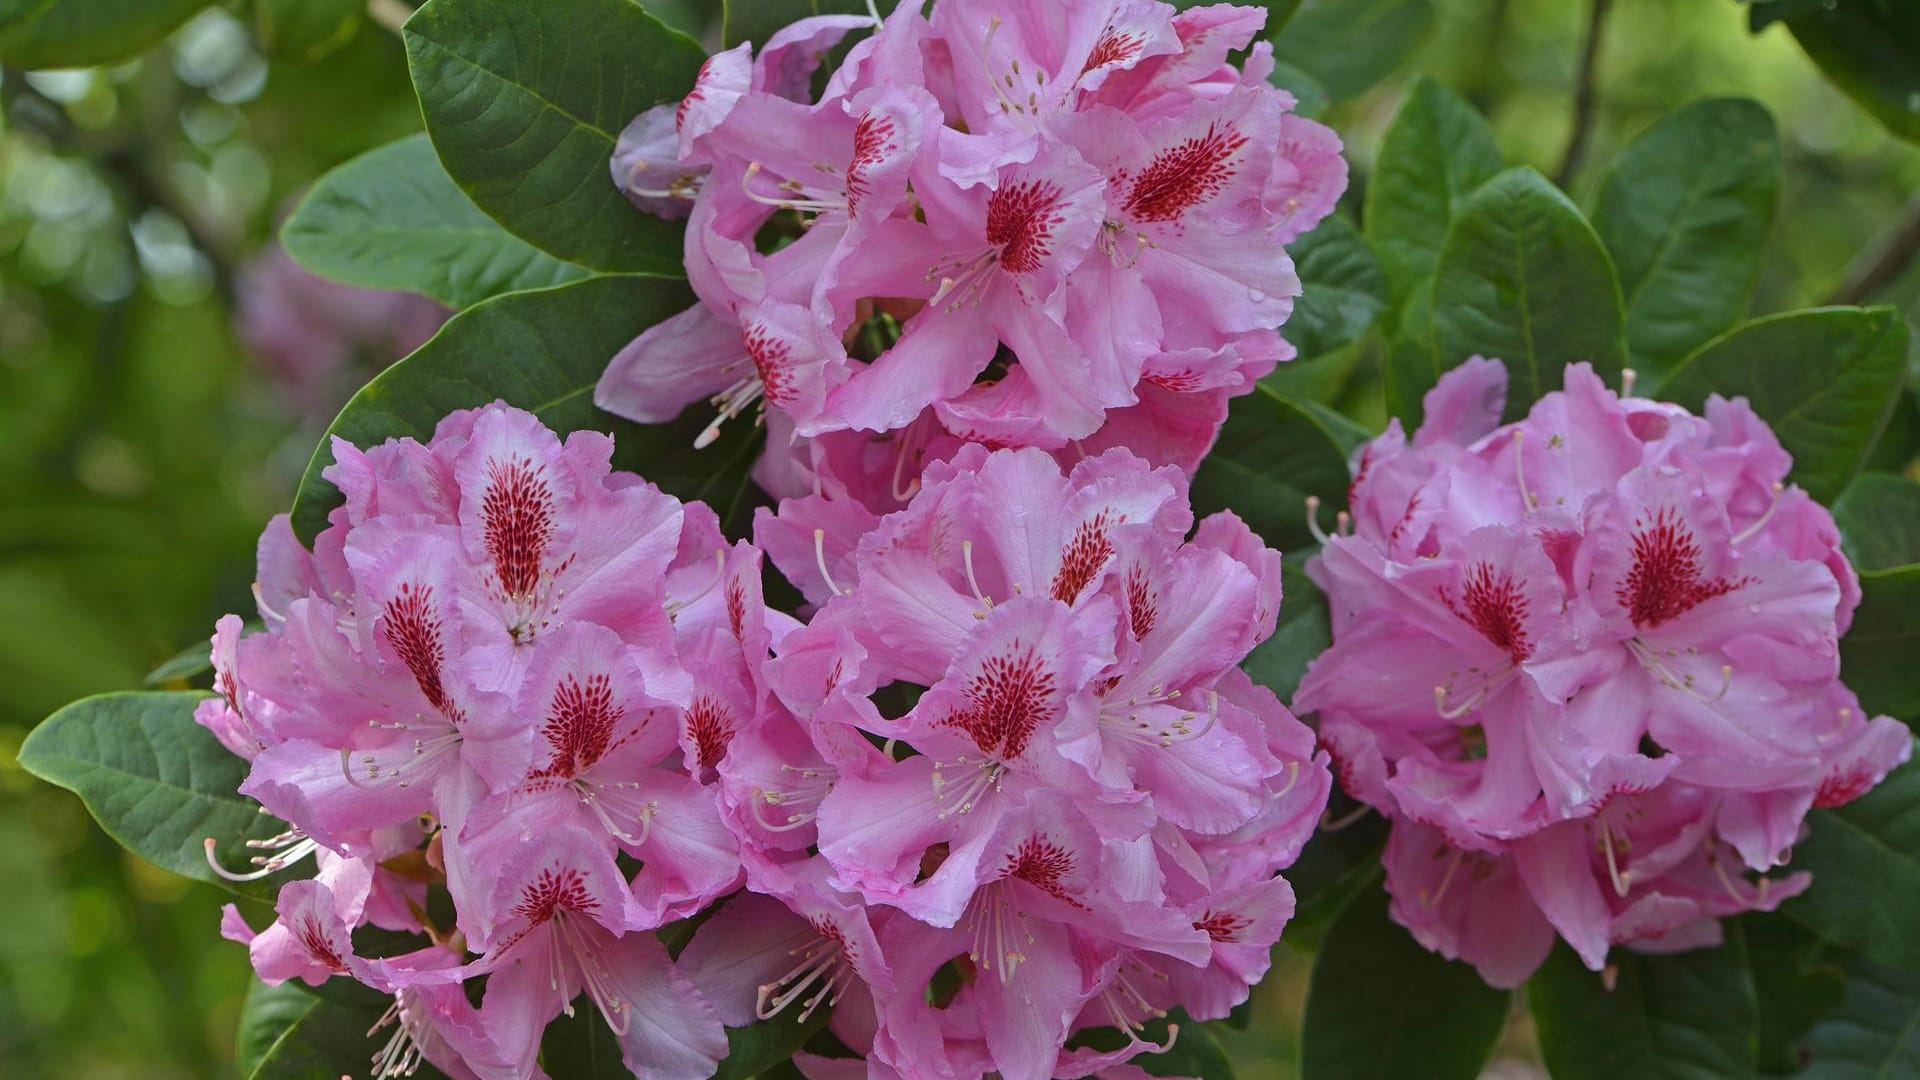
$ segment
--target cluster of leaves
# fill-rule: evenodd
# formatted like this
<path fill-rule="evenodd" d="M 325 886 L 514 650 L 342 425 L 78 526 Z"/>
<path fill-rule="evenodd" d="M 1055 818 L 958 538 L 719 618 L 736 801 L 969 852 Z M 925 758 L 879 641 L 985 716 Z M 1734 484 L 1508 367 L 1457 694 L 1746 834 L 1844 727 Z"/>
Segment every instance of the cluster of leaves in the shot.
<path fill-rule="evenodd" d="M 1780 165 L 1774 122 L 1751 101 L 1703 100 L 1665 117 L 1618 155 L 1585 210 L 1534 170 L 1508 167 L 1483 118 L 1438 82 L 1418 82 L 1388 131 L 1357 216 L 1332 218 L 1293 248 L 1307 288 L 1287 333 L 1302 355 L 1239 402 L 1193 489 L 1199 511 L 1231 507 L 1290 557 L 1280 629 L 1247 666 L 1284 699 L 1329 637 L 1325 608 L 1298 564 L 1314 545 L 1303 503 L 1317 494 L 1327 526 L 1344 503 L 1349 453 L 1373 432 L 1350 417 L 1386 411 L 1411 426 L 1437 376 L 1474 354 L 1500 357 L 1511 370 L 1514 415 L 1557 386 L 1565 362 L 1588 360 L 1613 384 L 1632 367 L 1644 392 L 1698 408 L 1709 394 L 1746 395 L 1796 458 L 1795 481 L 1835 507 L 1866 594 L 1843 654 L 1849 681 L 1869 709 L 1920 722 L 1920 487 L 1907 478 L 1920 431 L 1907 368 L 1908 327 L 1892 308 L 1827 308 L 1748 317 L 1748 299 L 1776 207 Z M 634 213 L 607 180 L 607 160 L 626 121 L 690 87 L 704 50 L 630 0 L 431 0 L 406 23 L 406 55 L 427 131 L 360 156 L 318 182 L 282 231 L 287 249 L 310 270 L 345 283 L 426 293 L 461 311 L 432 342 L 364 387 L 328 430 L 360 443 L 427 433 L 445 412 L 504 398 L 556 428 L 614 431 L 621 460 L 681 497 L 706 499 L 736 528 L 756 495 L 747 477 L 758 435 L 742 424 L 697 457 L 685 450 L 704 415 L 650 428 L 618 422 L 591 406 L 591 387 L 618 346 L 686 303 L 678 226 Z M 1555 1077 L 1894 1073 L 1920 1059 L 1920 770 L 1910 767 L 1852 806 L 1820 813 L 1796 857 L 1820 883 L 1777 915 L 1734 923 L 1723 948 L 1673 957 L 1626 956 L 1605 985 L 1562 949 L 1523 992 Z M 1378 821 L 1316 839 L 1292 874 L 1302 905 L 1286 941 L 1316 954 L 1302 1058 L 1306 1076 L 1477 1076 L 1515 1006 L 1464 967 L 1425 952 L 1385 916 Z M 274 885 L 217 880 L 202 860 L 201 838 L 219 836 L 228 862 L 278 827 L 235 794 L 245 767 L 190 721 L 198 693 L 146 692 L 86 698 L 46 720 L 21 750 L 25 768 L 79 794 L 110 836 L 158 866 L 266 902 Z M 1431 0 L 1277 3 L 1279 81 L 1313 111 L 1357 95 L 1399 65 L 1435 18 Z M 243 1075 L 267 1079 L 357 1073 L 372 1051 L 365 1033 L 385 1004 L 343 990 L 256 986 L 247 999 L 237 1048 Z M 204 0 L 0 0 L 0 58 L 28 66 L 106 62 L 135 52 L 204 5 Z M 1872 62 L 1916 40 L 1894 0 L 1826 4 L 1754 0 L 1755 27 L 1783 18 L 1820 65 L 1899 132 L 1903 68 Z M 318 55 L 351 35 L 364 7 L 341 0 L 253 0 L 261 38 L 297 56 Z M 793 1049 L 832 1037 L 784 1019 L 738 1031 L 722 1076 L 784 1075 Z M 586 1019 L 553 1027 L 544 1060 L 554 1076 L 620 1074 L 614 1043 Z M 815 11 L 865 9 L 845 0 L 755 0 L 726 10 L 727 45 Z M 1231 1077 L 1231 1064 L 1203 1025 L 1184 1024 L 1174 1052 L 1141 1062 L 1154 1074 Z M 323 438 L 294 497 L 295 531 L 310 539 L 340 497 L 319 475 L 330 459 Z M 1858 47 L 1863 26 L 1880 28 L 1879 51 Z M 193 658 L 156 675 L 194 676 Z"/>

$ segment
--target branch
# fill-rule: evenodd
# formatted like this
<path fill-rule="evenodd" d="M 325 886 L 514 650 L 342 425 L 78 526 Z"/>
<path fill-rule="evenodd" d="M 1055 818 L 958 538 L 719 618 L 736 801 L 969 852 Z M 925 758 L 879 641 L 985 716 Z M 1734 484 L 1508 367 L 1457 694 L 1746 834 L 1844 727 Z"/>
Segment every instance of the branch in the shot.
<path fill-rule="evenodd" d="M 1871 248 L 1872 258 L 1855 262 L 1858 268 L 1850 278 L 1830 295 L 1826 302 L 1831 305 L 1857 305 L 1867 300 L 1877 291 L 1897 278 L 1920 254 L 1920 197 L 1916 197 L 1909 207 L 1904 221 L 1889 232 Z"/>
<path fill-rule="evenodd" d="M 1595 95 L 1595 83 L 1598 54 L 1606 17 L 1612 0 L 1593 0 L 1582 56 L 1577 70 L 1572 129 L 1562 162 L 1555 176 L 1556 183 L 1564 190 L 1568 188 L 1584 154 L 1591 132 Z"/>

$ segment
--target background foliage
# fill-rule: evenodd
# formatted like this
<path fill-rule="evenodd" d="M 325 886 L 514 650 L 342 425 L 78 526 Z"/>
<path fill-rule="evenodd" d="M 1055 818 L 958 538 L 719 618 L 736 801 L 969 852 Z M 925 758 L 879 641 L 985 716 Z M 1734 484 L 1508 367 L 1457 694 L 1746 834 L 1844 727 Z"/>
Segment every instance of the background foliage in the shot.
<path fill-rule="evenodd" d="M 22 1075 L 197 1077 L 242 1075 L 263 1051 L 234 1036 L 248 982 L 244 952 L 214 935 L 218 893 L 121 852 L 72 796 L 30 778 L 13 761 L 25 733 L 65 702 L 132 686 L 248 599 L 252 540 L 265 517 L 292 504 L 313 443 L 378 357 L 332 371 L 317 395 L 296 395 L 233 331 L 246 268 L 298 194 L 333 165 L 422 128 L 405 46 L 355 0 L 260 0 L 211 8 L 193 0 L 0 0 L 0 677 L 0 998 L 0 1060 Z M 1691 346 L 1750 316 L 1831 302 L 1876 302 L 1920 318 L 1920 260 L 1881 257 L 1920 236 L 1920 148 L 1889 133 L 1920 134 L 1920 17 L 1898 1 L 1598 0 L 1605 17 L 1585 95 L 1589 9 L 1557 0 L 1307 0 L 1282 38 L 1280 78 L 1346 136 L 1354 170 L 1348 221 L 1322 228 L 1295 250 L 1314 287 L 1289 330 L 1306 357 L 1241 405 L 1261 420 L 1226 434 L 1249 475 L 1203 475 L 1195 495 L 1262 484 L 1273 507 L 1342 488 L 1338 448 L 1381 426 L 1385 401 L 1417 401 L 1421 382 L 1512 324 L 1458 325 L 1460 303 L 1501 289 L 1475 244 L 1497 242 L 1518 212 L 1541 221 L 1540 256 L 1576 294 L 1610 287 L 1594 256 L 1613 250 L 1623 292 L 1620 313 L 1553 327 L 1557 340 L 1514 339 L 1506 354 L 1624 356 L 1683 399 L 1705 397 L 1720 366 L 1791 353 L 1795 339 L 1852 341 L 1865 379 L 1917 363 L 1888 353 L 1892 313 L 1830 333 L 1800 317 L 1749 327 L 1687 362 Z M 1511 1003 L 1439 964 L 1418 983 L 1447 1004 L 1449 1041 L 1422 1050 L 1472 1057 L 1498 1039 L 1493 1071 L 1521 1077 L 1538 1061 L 1707 1070 L 1747 1052 L 1702 1035 L 1673 980 L 1729 988 L 1722 1007 L 1756 1017 L 1761 1065 L 1791 1068 L 1804 1046 L 1837 1060 L 1893 1061 L 1914 1027 L 1920 947 L 1912 928 L 1878 922 L 1862 891 L 1833 887 L 1794 919 L 1748 920 L 1738 949 L 1780 961 L 1755 985 L 1725 949 L 1680 966 L 1623 963 L 1619 984 L 1655 1022 L 1640 1032 L 1507 1022 Z M 1350 905 L 1330 927 L 1308 904 L 1242 1029 L 1222 1034 L 1241 1076 L 1289 1076 L 1297 1065 L 1310 944 L 1347 961 L 1322 967 L 1315 982 L 1419 968 L 1368 929 L 1384 915 L 1370 902 Z M 558 259 L 505 238 L 497 257 L 449 266 L 434 297 L 456 306 L 511 286 L 559 285 L 595 270 L 648 271 L 644 217 L 604 230 L 579 227 L 617 204 L 516 223 Z M 1864 539 L 1853 553 L 1873 585 L 1849 643 L 1849 677 L 1872 707 L 1915 715 L 1905 684 L 1876 687 L 1872 674 L 1913 655 L 1902 617 L 1920 595 L 1913 547 Z M 1840 500 L 1861 537 L 1920 537 L 1910 485 L 1920 413 L 1908 391 L 1868 463 L 1874 475 Z M 1849 845 L 1876 843 L 1920 801 L 1913 770 L 1872 799 L 1821 820 L 1806 856 L 1844 881 Z M 418 201 L 421 236 L 392 238 L 394 252 L 426 251 L 486 217 L 514 215 L 514 190 L 461 174 L 479 210 L 448 191 L 395 189 L 381 198 Z M 1374 888 L 1363 825 L 1317 844 L 1298 871 L 1330 913 L 1342 891 Z M 464 77 L 495 62 L 442 45 L 458 27 L 417 26 L 412 48 L 422 99 L 457 96 Z M 1558 954 L 1528 993 L 1552 1015 L 1594 1015 L 1594 983 Z M 1326 633 L 1309 606 L 1291 605 L 1259 675 L 1284 691 L 1292 645 Z M 1690 180 L 1661 170 L 1714 141 L 1753 148 L 1755 166 Z M 1389 123 L 1401 108 L 1433 110 L 1436 123 L 1397 158 L 1435 161 L 1443 171 L 1394 172 Z M 310 266 L 367 254 L 323 250 L 310 216 L 355 210 L 316 199 L 295 216 L 286 240 Z M 647 9 L 709 46 L 724 32 L 706 3 L 684 0 Z M 610 134 L 662 90 L 626 82 L 597 126 Z M 1304 545 L 1305 520 L 1281 514 L 1255 524 L 1278 543 Z M 590 134 L 532 154 L 528 164 L 609 150 Z M 1827 949 L 1800 925 L 1857 928 L 1850 956 Z M 1367 1035 L 1379 1018 L 1343 1025 L 1331 991 L 1315 1031 Z M 496 309 L 465 333 L 528 334 L 511 310 Z M 1852 464 L 1801 480 L 1831 499 L 1852 480 Z M 434 133 L 449 167 L 482 131 Z M 397 378 L 375 395 L 408 423 L 408 388 Z M 1617 257 L 1663 234 L 1676 241 L 1654 261 Z M 1410 1050 L 1374 1041 L 1381 1076 Z M 256 1002 L 270 1015 L 297 1015 L 305 1000 Z M 1487 116 L 1486 135 L 1462 118 L 1455 96 Z M 601 0 L 608 20 L 629 19 L 623 0 Z M 1445 291 L 1424 297 L 1419 284 L 1439 269 Z M 1572 156 L 1568 137 L 1582 114 L 1587 135 Z M 1486 219 L 1448 239 L 1446 221 Z M 1306 1061 L 1339 1051 L 1308 1041 Z M 1540 178 L 1564 176 L 1571 201 Z M 662 50 L 692 48 L 661 33 Z"/>

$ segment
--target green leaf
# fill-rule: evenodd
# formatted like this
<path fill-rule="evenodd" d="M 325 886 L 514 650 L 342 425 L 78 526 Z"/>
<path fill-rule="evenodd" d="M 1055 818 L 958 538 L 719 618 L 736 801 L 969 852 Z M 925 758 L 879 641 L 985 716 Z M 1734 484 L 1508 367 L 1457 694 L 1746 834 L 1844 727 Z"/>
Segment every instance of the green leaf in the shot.
<path fill-rule="evenodd" d="M 1293 560 L 1283 563 L 1282 602 L 1274 633 L 1248 656 L 1242 666 L 1252 680 L 1270 689 L 1284 702 L 1291 699 L 1309 664 L 1331 645 L 1330 623 L 1325 597 Z"/>
<path fill-rule="evenodd" d="M 1805 1058 L 1800 1044 L 1813 1025 L 1840 1005 L 1845 990 L 1845 972 L 1835 960 L 1839 955 L 1817 937 L 1779 913 L 1751 913 L 1741 917 L 1757 999 L 1758 1032 L 1757 1059 L 1762 1073 L 1797 1073 Z"/>
<path fill-rule="evenodd" d="M 1710 394 L 1747 397 L 1758 415 L 1769 423 L 1794 461 L 1792 477 L 1819 502 L 1832 502 L 1859 471 L 1896 405 L 1905 374 L 1908 329 L 1897 311 L 1885 308 L 1823 308 L 1768 316 L 1744 324 L 1701 347 L 1680 364 L 1661 391 L 1661 396 L 1699 412 Z"/>
<path fill-rule="evenodd" d="M 1778 132 L 1765 108 L 1747 99 L 1711 99 L 1695 102 L 1663 117 L 1629 144 L 1612 165 L 1600 188 L 1592 223 L 1613 258 L 1625 296 L 1627 342 L 1631 361 L 1652 387 L 1686 355 L 1742 318 L 1777 205 L 1780 173 Z"/>
<path fill-rule="evenodd" d="M 546 1072 L 557 1080 L 627 1080 L 634 1075 L 625 1067 L 619 1042 L 596 1007 L 576 1008 L 573 1016 L 562 1015 L 547 1026 L 542 1039 L 541 1062 Z"/>
<path fill-rule="evenodd" d="M 1826 0 L 1795 6 L 1787 16 L 1787 26 L 1827 78 L 1898 135 L 1910 140 L 1920 140 L 1920 7 L 1907 0 Z M 1765 25 L 1760 8 L 1754 9 L 1755 28 Z"/>
<path fill-rule="evenodd" d="M 431 0 L 407 22 L 404 34 L 411 72 L 429 133 L 447 171 L 480 208 L 516 234 L 563 260 L 604 271 L 682 275 L 681 226 L 636 210 L 614 186 L 609 165 L 619 134 L 635 117 L 653 106 L 682 98 L 692 86 L 703 58 L 697 44 L 657 22 L 632 0 L 573 0 L 565 4 L 494 0 Z"/>
<path fill-rule="evenodd" d="M 1863 572 L 1891 570 L 1920 563 L 1920 484 L 1892 473 L 1862 472 L 1853 481 L 1833 504 L 1832 511 L 1841 529 L 1845 551 L 1857 569 Z"/>
<path fill-rule="evenodd" d="M 790 1012 L 741 1028 L 727 1028 L 726 1033 L 729 1045 L 729 1054 L 721 1063 L 713 1080 L 749 1080 L 791 1058 L 814 1034 L 825 1027 L 830 1015 L 827 1009 L 816 1010 L 806 1021 L 798 1020 L 798 1007 Z"/>
<path fill-rule="evenodd" d="M 1350 478 L 1347 463 L 1350 453 L 1370 435 L 1347 418 L 1320 404 L 1299 399 L 1261 383 L 1254 392 L 1235 400 L 1216 446 L 1204 461 L 1192 487 L 1193 506 L 1198 515 L 1230 508 L 1270 544 L 1284 551 L 1311 545 L 1313 538 L 1306 521 L 1305 498 L 1314 494 L 1322 499 L 1323 528 L 1331 528 L 1333 513 L 1345 507 Z"/>
<path fill-rule="evenodd" d="M 1141 1054 L 1130 1063 L 1151 1076 L 1233 1080 L 1235 1073 L 1230 1058 L 1213 1033 L 1213 1024 L 1193 1021 L 1183 1010 L 1173 1009 L 1169 1016 L 1150 1021 L 1137 1036 L 1144 1041 L 1163 1045 L 1169 1040 L 1169 1028 L 1176 1025 L 1179 1029 L 1168 1052 Z M 1126 1037 L 1116 1028 L 1098 1028 L 1081 1032 L 1070 1041 L 1069 1048 L 1092 1047 L 1102 1050 L 1116 1050 L 1126 1043 Z"/>
<path fill-rule="evenodd" d="M 1506 1024 L 1510 994 L 1486 986 L 1470 966 L 1427 951 L 1388 916 L 1385 890 L 1370 890 L 1347 905 L 1327 935 L 1313 967 L 1302 1034 L 1302 1077 L 1306 1080 L 1419 1077 L 1425 1080 L 1470 1080 L 1478 1076 Z"/>
<path fill-rule="evenodd" d="M 1842 668 L 1847 685 L 1855 691 L 1868 713 L 1892 715 L 1911 725 L 1920 726 L 1920 668 L 1913 663 L 1920 654 L 1920 566 L 1907 566 L 1897 570 L 1861 573 L 1862 600 L 1846 636 L 1840 641 Z"/>
<path fill-rule="evenodd" d="M 1380 890 L 1383 851 L 1389 829 L 1384 817 L 1364 811 L 1358 819 L 1338 829 L 1318 829 L 1285 875 L 1296 894 L 1296 913 L 1287 925 L 1282 941 L 1297 950 L 1315 952 L 1338 917 L 1358 897 Z M 1330 814 L 1352 813 L 1359 806 L 1336 789 Z"/>
<path fill-rule="evenodd" d="M 1331 94 L 1312 74 L 1291 64 L 1276 62 L 1269 78 L 1270 84 L 1291 94 L 1297 99 L 1293 111 L 1296 115 L 1312 118 L 1320 118 L 1332 104 Z"/>
<path fill-rule="evenodd" d="M 1285 337 L 1297 348 L 1299 357 L 1309 359 L 1324 356 L 1359 339 L 1370 329 L 1387 306 L 1387 281 L 1376 256 L 1358 231 L 1345 220 L 1336 216 L 1327 218 L 1311 232 L 1297 239 L 1290 248 L 1303 288 L 1285 328 Z"/>
<path fill-rule="evenodd" d="M 253 0 L 254 20 L 259 41 L 264 50 L 273 55 L 301 62 L 313 62 L 347 43 L 358 30 L 366 6 L 362 0 Z"/>
<path fill-rule="evenodd" d="M 1560 943 L 1526 988 L 1547 1069 L 1556 1080 L 1596 1080 L 1631 1077 L 1641 1080 L 1721 1080 L 1755 1075 L 1758 1007 L 1740 924 L 1723 920 L 1725 943 L 1716 948 L 1659 956 L 1615 949 L 1609 964 L 1617 971 L 1614 987 L 1608 991 L 1600 974 L 1587 970 L 1569 947 Z"/>
<path fill-rule="evenodd" d="M 446 413 L 501 400 L 532 412 L 559 434 L 586 428 L 612 433 L 616 441 L 614 466 L 636 471 L 679 498 L 708 500 L 726 523 L 743 511 L 749 486 L 747 475 L 763 432 L 748 423 L 728 424 L 719 442 L 695 453 L 691 441 L 713 414 L 698 402 L 673 424 L 643 426 L 620 421 L 592 405 L 593 389 L 610 358 L 644 329 L 693 301 L 685 285 L 641 277 L 608 275 L 553 288 L 506 294 L 479 304 L 450 320 L 432 340 L 370 382 L 348 403 L 327 433 L 363 447 L 401 436 L 427 440 Z M 332 461 L 330 437 L 319 444 L 295 495 L 292 520 L 297 535 L 309 544 L 342 498 L 321 473 Z"/>
<path fill-rule="evenodd" d="M 1286 24 L 1284 32 L 1274 39 L 1274 58 L 1312 74 L 1338 102 L 1355 97 L 1393 72 L 1423 44 L 1436 19 L 1432 0 L 1306 0 Z"/>
<path fill-rule="evenodd" d="M 444 171 L 427 136 L 420 133 L 377 148 L 327 173 L 314 186 L 282 229 L 281 238 L 289 254 L 311 272 L 352 286 L 423 293 L 454 307 L 466 307 L 501 293 L 557 285 L 589 276 L 586 269 L 554 258 L 508 232 L 474 205 Z"/>
<path fill-rule="evenodd" d="M 756 53 L 775 32 L 800 19 L 826 14 L 867 14 L 866 0 L 725 0 L 723 7 L 723 47 L 732 48 L 743 42 L 751 42 Z M 883 15 L 893 8 L 894 3 L 890 0 L 879 5 Z"/>
<path fill-rule="evenodd" d="M 1795 847 L 1792 869 L 1811 871 L 1814 885 L 1806 892 L 1782 905 L 1780 911 L 1827 940 L 1893 966 L 1920 969 L 1920 767 L 1910 762 L 1887 777 L 1880 786 L 1843 807 L 1810 813 L 1811 836 Z"/>
<path fill-rule="evenodd" d="M 1846 965 L 1845 995 L 1840 1007 L 1813 1029 L 1804 1043 L 1810 1065 L 1800 1076 L 1804 1080 L 1890 1080 L 1895 1077 L 1920 1076 L 1920 971 L 1892 969 L 1856 958 Z"/>
<path fill-rule="evenodd" d="M 186 647 L 148 673 L 143 680 L 143 686 L 154 689 L 182 689 L 186 687 L 168 685 L 176 683 L 182 684 L 212 670 L 210 643 L 203 641 Z M 243 626 L 243 635 L 259 632 L 263 627 L 258 620 L 250 620 Z"/>
<path fill-rule="evenodd" d="M 124 847 L 162 869 L 255 898 L 271 898 L 278 887 L 272 879 L 236 884 L 216 876 L 206 862 L 204 840 L 214 837 L 226 866 L 243 867 L 250 853 L 243 841 L 273 836 L 284 827 L 259 812 L 259 805 L 237 793 L 249 766 L 193 720 L 194 708 L 209 695 L 195 692 L 121 692 L 85 698 L 58 711 L 33 730 L 20 749 L 19 765 L 32 775 L 78 794 L 105 832 Z"/>
<path fill-rule="evenodd" d="M 1387 130 L 1365 195 L 1364 232 L 1389 278 L 1396 303 L 1405 298 L 1434 273 L 1451 221 L 1471 194 L 1502 169 L 1502 156 L 1485 119 L 1465 100 L 1430 76 L 1417 79 Z"/>
<path fill-rule="evenodd" d="M 1617 386 L 1624 358 L 1622 301 L 1611 263 L 1598 237 L 1570 201 L 1544 177 L 1524 166 L 1500 173 L 1469 197 L 1450 227 L 1434 281 L 1432 380 L 1423 380 L 1422 395 L 1438 376 L 1474 355 L 1500 359 L 1510 372 L 1506 419 L 1523 417 L 1536 399 L 1561 387 L 1565 365 L 1588 361 L 1604 381 Z"/>
<path fill-rule="evenodd" d="M 113 63 L 133 57 L 157 42 L 209 4 L 210 0 L 54 0 L 50 3 L 27 2 L 14 5 L 15 18 L 31 15 L 14 24 L 0 17 L 0 26 L 8 27 L 0 36 L 0 61 L 28 69 L 80 67 Z"/>
<path fill-rule="evenodd" d="M 365 1075 L 374 1056 L 392 1034 L 388 1029 L 370 1037 L 369 1030 L 380 1020 L 389 1000 L 367 991 L 350 995 L 354 1004 L 316 993 L 294 981 L 273 988 L 256 981 L 248 989 L 235 1042 L 235 1061 L 244 1080 L 338 1080 L 342 1077 Z M 413 1077 L 444 1078 L 433 1066 L 422 1064 Z"/>
<path fill-rule="evenodd" d="M 53 0 L 0 0 L 0 29 L 8 28 L 33 17 L 50 6 Z"/>

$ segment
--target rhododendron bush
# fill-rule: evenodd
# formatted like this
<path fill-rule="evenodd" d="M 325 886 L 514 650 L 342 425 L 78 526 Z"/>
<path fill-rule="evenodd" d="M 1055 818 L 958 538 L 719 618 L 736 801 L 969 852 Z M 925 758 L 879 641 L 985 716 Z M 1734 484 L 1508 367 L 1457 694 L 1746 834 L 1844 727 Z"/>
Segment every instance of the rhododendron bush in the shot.
<path fill-rule="evenodd" d="M 1305 1076 L 1474 1076 L 1522 1008 L 1554 1076 L 1743 1075 L 1914 1059 L 1909 1037 L 1801 1046 L 1816 1021 L 1878 1028 L 1858 985 L 1920 965 L 1915 578 L 1920 532 L 1911 482 L 1867 468 L 1909 382 L 1907 325 L 1892 308 L 1831 307 L 1746 318 L 1746 295 L 1773 210 L 1778 137 L 1753 103 L 1703 100 L 1654 123 L 1605 173 L 1585 211 L 1539 172 L 1504 164 L 1483 119 L 1437 82 L 1413 85 L 1356 192 L 1342 136 L 1313 117 L 1315 80 L 1282 60 L 1292 7 L 1111 0 L 911 0 L 891 6 L 733 3 L 711 56 L 628 0 L 429 0 L 403 28 L 426 130 L 330 173 L 285 225 L 287 255 L 344 285 L 423 292 L 461 309 L 436 335 L 353 397 L 315 451 L 292 507 L 261 532 L 251 611 L 222 617 L 211 634 L 209 689 L 92 697 L 49 719 L 21 751 L 26 767 L 81 794 L 109 833 L 158 865 L 234 891 L 216 932 L 245 949 L 259 980 L 241 1023 L 253 1077 L 1230 1077 L 1218 1032 L 1241 1025 L 1279 947 L 1314 955 L 1301 1058 Z M 393 184 L 457 205 L 460 222 L 423 258 Z"/>

